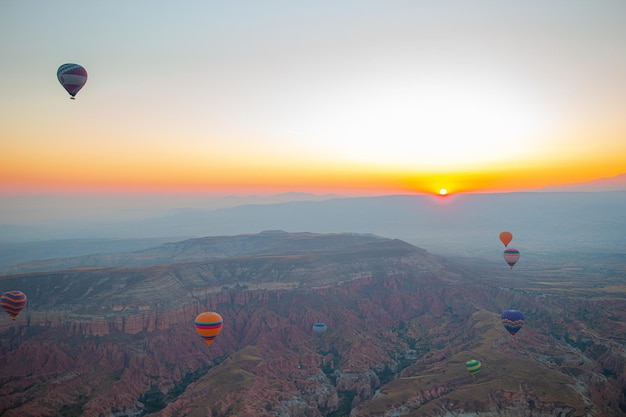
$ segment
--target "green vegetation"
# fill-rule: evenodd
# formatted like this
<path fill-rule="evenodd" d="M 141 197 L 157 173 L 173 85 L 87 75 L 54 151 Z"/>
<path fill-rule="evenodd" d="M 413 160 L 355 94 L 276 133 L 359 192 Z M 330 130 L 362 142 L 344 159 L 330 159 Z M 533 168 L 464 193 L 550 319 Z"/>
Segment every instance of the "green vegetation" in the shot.
<path fill-rule="evenodd" d="M 150 413 L 157 412 L 161 410 L 166 407 L 165 399 L 165 395 L 158 390 L 157 386 L 153 385 L 150 390 L 139 397 L 139 401 L 144 405 L 144 412 L 149 414 Z"/>
<path fill-rule="evenodd" d="M 148 391 L 139 397 L 139 401 L 144 405 L 144 412 L 147 414 L 160 411 L 166 407 L 168 402 L 170 402 L 174 400 L 185 391 L 189 384 L 198 380 L 207 373 L 211 366 L 206 366 L 196 370 L 196 371 L 186 373 L 180 383 L 176 385 L 166 394 L 164 394 L 158 390 L 157 386 L 153 385 Z"/>
<path fill-rule="evenodd" d="M 79 401 L 74 404 L 69 404 L 63 405 L 60 411 L 60 417 L 80 417 L 83 413 L 83 409 L 84 405 L 88 402 L 89 398 L 84 395 L 79 395 L 77 399 Z"/>
<path fill-rule="evenodd" d="M 318 353 L 325 357 L 332 354 L 332 360 L 326 362 L 319 367 L 329 379 L 333 385 L 336 385 L 337 376 L 335 372 L 338 368 L 341 360 L 341 357 L 336 347 L 332 347 L 326 351 L 319 350 Z"/>
<path fill-rule="evenodd" d="M 389 364 L 385 364 L 384 368 L 378 371 L 376 371 L 376 375 L 377 375 L 380 381 L 381 385 L 384 385 L 394 380 L 396 375 L 394 371 L 390 368 Z"/>
<path fill-rule="evenodd" d="M 327 414 L 326 417 L 349 417 L 352 406 L 352 403 L 356 395 L 356 391 L 338 391 L 339 401 L 339 405 L 338 409 L 334 411 Z"/>
<path fill-rule="evenodd" d="M 174 400 L 185 391 L 189 384 L 198 380 L 207 373 L 211 366 L 205 366 L 194 371 L 186 373 L 181 382 L 172 388 L 168 393 L 166 399 L 169 402 Z"/>

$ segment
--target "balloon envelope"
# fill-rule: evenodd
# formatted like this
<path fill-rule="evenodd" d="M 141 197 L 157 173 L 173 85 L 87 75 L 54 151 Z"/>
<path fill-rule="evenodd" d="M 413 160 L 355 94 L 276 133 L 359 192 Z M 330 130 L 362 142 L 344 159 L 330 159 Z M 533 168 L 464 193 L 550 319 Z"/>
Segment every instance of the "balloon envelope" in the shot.
<path fill-rule="evenodd" d="M 323 335 L 327 330 L 327 328 L 326 324 L 322 323 L 315 323 L 312 328 L 314 333 L 319 336 Z"/>
<path fill-rule="evenodd" d="M 221 331 L 223 324 L 223 320 L 221 315 L 217 313 L 213 312 L 203 312 L 198 315 L 195 320 L 195 327 L 198 334 L 204 339 L 205 343 L 209 346 L 213 343 L 215 338 Z"/>
<path fill-rule="evenodd" d="M 520 330 L 524 323 L 525 318 L 523 312 L 516 310 L 507 310 L 502 313 L 501 318 L 502 323 L 506 330 L 513 336 Z"/>
<path fill-rule="evenodd" d="M 504 259 L 510 267 L 512 269 L 515 264 L 516 264 L 520 257 L 520 252 L 516 249 L 512 248 L 508 248 L 504 251 L 503 256 Z"/>
<path fill-rule="evenodd" d="M 478 373 L 481 369 L 481 365 L 480 361 L 476 360 L 470 360 L 466 362 L 466 367 L 469 373 L 473 375 Z"/>
<path fill-rule="evenodd" d="M 6 292 L 0 297 L 0 305 L 9 316 L 14 320 L 15 320 L 17 316 L 26 305 L 27 298 L 25 294 L 20 291 L 15 290 Z"/>
<path fill-rule="evenodd" d="M 74 96 L 81 90 L 87 81 L 88 76 L 85 68 L 80 65 L 71 63 L 67 63 L 60 66 L 57 71 L 57 78 L 61 84 L 70 95 L 73 100 Z"/>
<path fill-rule="evenodd" d="M 506 247 L 511 242 L 513 237 L 511 232 L 505 231 L 504 231 L 500 233 L 499 237 L 501 241 L 504 245 Z"/>

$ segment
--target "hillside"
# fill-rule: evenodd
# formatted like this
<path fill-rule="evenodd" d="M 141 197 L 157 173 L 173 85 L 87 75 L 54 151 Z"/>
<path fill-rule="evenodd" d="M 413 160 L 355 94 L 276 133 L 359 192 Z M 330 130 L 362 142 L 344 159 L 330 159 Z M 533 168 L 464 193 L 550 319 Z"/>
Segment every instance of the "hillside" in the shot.
<path fill-rule="evenodd" d="M 140 239 L 68 239 L 25 242 L 0 243 L 0 273 L 22 272 L 15 268 L 11 269 L 11 265 L 45 260 L 76 257 L 95 254 L 102 254 L 121 253 L 159 246 L 165 243 L 180 240 L 179 238 L 158 237 L 160 238 Z"/>
<path fill-rule="evenodd" d="M 626 308 L 626 286 L 623 261 L 606 258 L 598 269 L 586 259 L 546 259 L 522 270 L 473 258 L 441 258 L 401 241 L 373 236 L 273 233 L 255 235 L 194 239 L 162 246 L 150 255 L 167 262 L 145 266 L 97 266 L 0 276 L 1 288 L 20 288 L 28 295 L 28 305 L 15 322 L 5 317 L 0 323 L 0 416 L 278 416 L 440 416 L 449 415 L 618 416 L 626 410 L 623 388 L 626 382 Z M 218 311 L 224 318 L 224 330 L 209 349 L 195 333 L 192 319 L 202 310 Z M 509 308 L 524 309 L 527 324 L 513 339 L 499 323 L 500 311 Z M 463 364 L 469 359 L 481 360 L 481 373 L 470 377 Z M 311 325 L 320 321 L 328 324 L 328 332 L 320 338 L 312 334 Z M 147 253 L 140 251 L 126 254 L 138 262 Z M 586 265 L 597 274 L 592 278 L 576 262 Z"/>
<path fill-rule="evenodd" d="M 100 252 L 81 256 L 59 257 L 15 264 L 4 268 L 4 273 L 14 273 L 85 267 L 147 266 L 244 256 L 270 255 L 274 254 L 291 255 L 332 250 L 337 247 L 342 248 L 347 246 L 378 242 L 380 237 L 351 234 L 337 234 L 319 235 L 308 233 L 288 233 L 278 230 L 249 235 L 207 237 L 169 242 L 134 251 L 104 253 Z M 57 244 L 62 247 L 63 242 Z"/>

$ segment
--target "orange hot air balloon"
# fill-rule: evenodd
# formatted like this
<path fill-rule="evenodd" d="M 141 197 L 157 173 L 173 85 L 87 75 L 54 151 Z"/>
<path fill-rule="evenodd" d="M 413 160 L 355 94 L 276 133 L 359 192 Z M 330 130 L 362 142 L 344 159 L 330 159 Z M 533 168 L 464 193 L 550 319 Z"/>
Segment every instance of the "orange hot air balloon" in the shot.
<path fill-rule="evenodd" d="M 195 320 L 195 327 L 198 334 L 204 339 L 205 343 L 209 346 L 213 343 L 215 338 L 221 331 L 223 324 L 223 320 L 221 315 L 215 312 L 203 312 L 198 315 Z"/>
<path fill-rule="evenodd" d="M 500 233 L 499 238 L 506 248 L 510 242 L 511 242 L 513 237 L 511 232 L 505 231 L 504 231 Z"/>

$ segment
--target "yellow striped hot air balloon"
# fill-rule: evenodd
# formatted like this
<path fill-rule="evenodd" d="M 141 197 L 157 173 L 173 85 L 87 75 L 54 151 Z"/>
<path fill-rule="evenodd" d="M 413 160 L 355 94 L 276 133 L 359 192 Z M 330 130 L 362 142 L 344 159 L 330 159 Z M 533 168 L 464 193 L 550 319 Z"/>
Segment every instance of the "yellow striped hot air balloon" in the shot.
<path fill-rule="evenodd" d="M 481 365 L 480 361 L 474 359 L 467 361 L 465 365 L 468 371 L 471 375 L 475 375 L 476 374 L 480 371 L 481 367 Z"/>
<path fill-rule="evenodd" d="M 203 312 L 198 315 L 195 320 L 195 327 L 198 334 L 204 339 L 205 343 L 209 346 L 213 343 L 217 335 L 221 332 L 223 324 L 223 320 L 221 315 L 215 312 Z"/>

